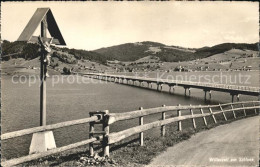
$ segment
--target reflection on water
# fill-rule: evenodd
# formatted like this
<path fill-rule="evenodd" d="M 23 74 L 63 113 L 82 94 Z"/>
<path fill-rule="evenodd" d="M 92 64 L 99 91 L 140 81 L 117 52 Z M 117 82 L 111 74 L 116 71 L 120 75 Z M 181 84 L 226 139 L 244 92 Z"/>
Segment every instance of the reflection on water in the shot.
<path fill-rule="evenodd" d="M 50 77 L 47 81 L 47 124 L 51 124 L 59 122 L 89 117 L 89 111 L 108 110 L 112 113 L 131 111 L 136 110 L 140 107 L 147 108 L 158 107 L 164 105 L 176 105 L 180 104 L 185 105 L 214 104 L 230 102 L 231 98 L 229 94 L 220 92 L 212 92 L 212 97 L 211 101 L 204 102 L 204 91 L 197 89 L 191 89 L 191 97 L 184 97 L 184 90 L 181 86 L 176 88 L 174 94 L 167 93 L 168 89 L 168 86 L 163 86 L 163 92 L 152 91 L 148 89 L 112 83 L 103 83 L 97 82 L 94 84 L 70 84 L 64 80 L 65 82 L 55 85 L 53 88 Z M 38 126 L 39 126 L 39 83 L 34 84 L 29 87 L 28 84 L 13 84 L 10 76 L 2 76 L 2 133 Z M 57 146 L 61 146 L 86 139 L 88 136 L 88 125 L 80 125 L 71 127 L 59 129 L 54 131 L 54 135 L 56 140 Z M 31 135 L 26 136 L 2 142 L 3 156 L 7 158 L 16 157 L 28 154 Z M 252 72 L 250 73 L 246 73 L 251 75 L 251 82 L 252 86 L 259 86 L 258 72 Z M 257 100 L 257 97 L 244 96 L 240 96 L 240 100 Z M 132 122 L 123 123 L 125 129 L 126 128 L 132 126 L 137 125 L 137 121 Z M 124 127 L 120 126 L 113 126 L 112 131 L 120 130 Z M 153 119 L 158 119 L 158 117 Z"/>

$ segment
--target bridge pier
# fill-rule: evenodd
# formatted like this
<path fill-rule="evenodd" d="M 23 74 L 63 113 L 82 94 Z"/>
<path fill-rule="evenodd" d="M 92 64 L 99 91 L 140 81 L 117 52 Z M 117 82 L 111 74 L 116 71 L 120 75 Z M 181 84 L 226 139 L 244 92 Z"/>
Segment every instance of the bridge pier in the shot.
<path fill-rule="evenodd" d="M 238 93 L 237 97 L 237 101 L 241 100 L 238 98 L 240 98 Z"/>
<path fill-rule="evenodd" d="M 185 98 L 187 95 L 187 88 L 189 92 L 189 97 L 191 94 L 191 92 L 189 87 L 184 87 L 185 91 Z"/>
<path fill-rule="evenodd" d="M 209 98 L 211 101 L 212 94 L 211 90 L 204 90 L 204 99 L 206 102 L 207 98 L 207 92 L 209 92 Z"/>
<path fill-rule="evenodd" d="M 157 84 L 157 91 L 162 91 L 162 85 L 164 84 Z"/>
<path fill-rule="evenodd" d="M 174 90 L 174 85 L 172 85 L 168 84 L 169 88 L 169 92 L 170 94 L 174 92 L 175 88 Z"/>
<path fill-rule="evenodd" d="M 140 80 L 139 82 L 139 87 L 143 86 L 142 85 L 142 82 Z"/>
<path fill-rule="evenodd" d="M 239 94 L 235 94 L 231 93 L 230 94 L 232 98 L 232 104 L 234 101 L 234 96 L 236 96 L 238 102 L 240 97 L 239 98 Z"/>

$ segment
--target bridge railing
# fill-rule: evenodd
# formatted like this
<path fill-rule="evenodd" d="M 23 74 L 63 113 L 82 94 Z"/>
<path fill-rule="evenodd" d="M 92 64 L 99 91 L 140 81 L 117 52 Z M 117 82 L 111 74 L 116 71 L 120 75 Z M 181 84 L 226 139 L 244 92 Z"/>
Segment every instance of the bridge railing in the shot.
<path fill-rule="evenodd" d="M 90 128 L 89 135 L 90 133 L 90 138 L 82 141 L 57 148 L 52 149 L 44 152 L 36 153 L 25 156 L 22 157 L 4 161 L 0 164 L 3 166 L 12 166 L 33 160 L 58 153 L 74 148 L 85 145 L 89 144 L 90 154 L 93 155 L 94 148 L 93 147 L 93 143 L 99 143 L 103 147 L 104 155 L 109 156 L 109 146 L 124 139 L 136 134 L 139 134 L 139 139 L 140 145 L 144 144 L 143 132 L 156 127 L 161 127 L 161 135 L 164 136 L 166 132 L 165 131 L 165 125 L 175 122 L 178 122 L 178 130 L 182 131 L 182 121 L 189 119 L 191 119 L 193 124 L 193 128 L 197 128 L 196 122 L 196 118 L 203 118 L 205 126 L 209 125 L 208 124 L 206 117 L 209 116 L 213 118 L 215 124 L 218 120 L 214 116 L 218 114 L 222 114 L 226 121 L 228 120 L 226 114 L 227 112 L 231 112 L 235 120 L 238 116 L 236 111 L 243 111 L 243 116 L 249 116 L 249 110 L 253 110 L 254 114 L 258 114 L 260 107 L 260 101 L 245 101 L 247 102 L 225 103 L 227 104 L 212 105 L 180 106 L 165 106 L 154 108 L 146 109 L 140 108 L 140 110 L 133 111 L 122 113 L 109 113 L 109 111 L 105 111 L 91 112 L 90 115 L 92 117 L 76 120 L 63 122 L 55 124 L 26 129 L 13 132 L 6 133 L 1 135 L 1 140 L 7 140 L 13 138 L 44 131 L 56 129 L 85 123 L 89 123 Z M 131 128 L 126 129 L 122 131 L 117 132 L 109 133 L 109 126 L 114 123 L 118 121 L 124 121 L 133 119 L 135 118 L 139 118 L 139 125 Z M 150 123 L 144 124 L 144 117 L 152 114 L 162 114 L 160 119 Z M 104 132 L 98 132 L 94 130 L 94 124 L 102 124 Z M 182 111 L 189 110 L 189 115 L 183 115 Z M 195 109 L 200 110 L 200 114 L 193 114 Z M 167 114 L 177 112 L 177 116 L 173 114 L 174 115 L 165 115 Z M 103 134 L 98 136 L 94 136 L 94 134 Z M 208 110 L 208 113 L 203 111 Z M 214 108 L 217 111 L 213 111 Z M 239 106 L 241 107 L 234 107 Z"/>
<path fill-rule="evenodd" d="M 197 82 L 192 81 L 176 80 L 167 79 L 155 78 L 151 78 L 134 76 L 116 75 L 99 74 L 95 73 L 90 73 L 88 74 L 84 74 L 87 75 L 99 76 L 112 77 L 116 77 L 132 79 L 139 80 L 149 81 L 167 83 L 181 84 L 190 85 L 203 86 L 215 88 L 220 88 L 236 90 L 245 91 L 250 91 L 259 92 L 260 88 L 260 87 L 245 86 L 237 85 L 232 85 L 215 83 Z"/>

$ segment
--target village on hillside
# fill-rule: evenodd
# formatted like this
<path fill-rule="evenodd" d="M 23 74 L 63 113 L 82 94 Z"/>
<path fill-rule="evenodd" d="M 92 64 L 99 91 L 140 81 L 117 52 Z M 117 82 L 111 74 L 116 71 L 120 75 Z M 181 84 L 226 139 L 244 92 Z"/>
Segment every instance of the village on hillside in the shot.
<path fill-rule="evenodd" d="M 169 53 L 163 53 L 171 51 L 172 57 L 177 52 L 181 51 L 180 56 L 187 54 L 195 53 L 196 51 L 192 49 L 173 46 L 154 46 L 150 44 L 145 51 L 142 51 L 143 57 L 133 61 L 122 61 L 116 59 L 112 60 L 106 59 L 104 55 L 98 55 L 98 53 L 92 52 L 87 52 L 96 55 L 85 58 L 80 54 L 72 54 L 70 50 L 61 49 L 56 47 L 52 52 L 51 62 L 48 69 L 50 75 L 65 74 L 72 74 L 88 72 L 108 73 L 123 72 L 185 72 L 208 71 L 252 71 L 259 70 L 260 59 L 258 56 L 258 51 L 253 50 L 232 48 L 224 52 L 211 55 L 207 57 L 184 61 L 163 61 L 160 56 Z M 11 74 L 15 73 L 22 74 L 38 74 L 40 70 L 40 59 L 36 56 L 30 59 L 26 59 L 18 54 L 9 54 L 9 57 L 4 56 L 2 59 L 2 69 L 3 74 Z M 103 57 L 102 61 L 96 60 L 98 56 Z M 143 45 L 139 42 L 133 45 L 139 47 L 137 46 Z M 180 59 L 177 56 L 176 60 Z M 168 49 L 165 51 L 162 49 Z M 79 52 L 83 54 L 85 52 Z"/>

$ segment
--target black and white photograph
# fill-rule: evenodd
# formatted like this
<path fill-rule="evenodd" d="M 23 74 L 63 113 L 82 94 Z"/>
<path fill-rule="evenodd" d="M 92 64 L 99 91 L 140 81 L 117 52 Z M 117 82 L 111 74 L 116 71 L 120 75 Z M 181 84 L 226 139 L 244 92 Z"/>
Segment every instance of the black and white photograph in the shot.
<path fill-rule="evenodd" d="M 93 166 L 102 167 L 238 167 L 259 167 L 259 135 L 260 83 L 259 74 L 260 61 L 259 52 L 259 2 L 244 1 L 85 1 L 1 1 L 1 112 L 1 166 L 36 167 L 40 166 L 75 167 Z"/>

